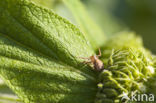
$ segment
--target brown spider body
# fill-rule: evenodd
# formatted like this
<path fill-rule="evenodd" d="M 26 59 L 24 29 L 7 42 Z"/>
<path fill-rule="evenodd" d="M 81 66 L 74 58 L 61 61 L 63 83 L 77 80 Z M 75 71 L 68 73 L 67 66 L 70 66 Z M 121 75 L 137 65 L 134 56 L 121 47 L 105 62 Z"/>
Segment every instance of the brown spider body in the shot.
<path fill-rule="evenodd" d="M 88 61 L 83 62 L 87 64 L 92 64 L 94 69 L 97 71 L 100 71 L 104 69 L 104 65 L 103 62 L 98 58 L 101 56 L 101 52 L 99 48 L 99 55 L 95 55 L 91 56 L 88 58 L 81 58 L 83 59 L 87 59 Z"/>
<path fill-rule="evenodd" d="M 99 57 L 95 55 L 90 57 L 90 62 L 92 63 L 95 70 L 100 71 L 104 69 L 104 65 L 102 61 L 98 58 Z"/>

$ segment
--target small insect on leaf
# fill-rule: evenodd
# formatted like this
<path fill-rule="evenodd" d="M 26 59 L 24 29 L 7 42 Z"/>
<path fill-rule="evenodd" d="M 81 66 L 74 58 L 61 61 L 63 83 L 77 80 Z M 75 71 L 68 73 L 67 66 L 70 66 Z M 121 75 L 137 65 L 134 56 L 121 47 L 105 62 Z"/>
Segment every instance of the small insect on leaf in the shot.
<path fill-rule="evenodd" d="M 82 59 L 86 59 L 88 60 L 83 62 L 86 64 L 91 64 L 93 66 L 94 70 L 98 71 L 102 71 L 104 68 L 104 64 L 103 63 L 99 58 L 101 55 L 101 51 L 99 48 L 99 54 L 97 55 L 93 55 L 88 58 L 85 58 L 81 57 L 83 58 L 79 57 Z"/>

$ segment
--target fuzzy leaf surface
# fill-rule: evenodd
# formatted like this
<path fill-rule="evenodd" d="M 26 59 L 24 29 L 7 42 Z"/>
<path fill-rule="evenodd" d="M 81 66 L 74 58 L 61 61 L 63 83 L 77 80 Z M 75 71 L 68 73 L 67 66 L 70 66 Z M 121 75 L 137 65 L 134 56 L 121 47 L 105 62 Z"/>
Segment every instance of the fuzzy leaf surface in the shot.
<path fill-rule="evenodd" d="M 88 67 L 83 67 L 80 65 L 82 61 L 79 57 L 88 57 L 94 53 L 89 43 L 85 38 L 78 28 L 63 18 L 54 13 L 50 10 L 43 8 L 32 3 L 28 0 L 1 0 L 0 3 L 0 76 L 11 89 L 18 95 L 20 99 L 26 103 L 81 103 L 88 103 L 93 102 L 96 90 L 95 82 L 96 74 Z"/>

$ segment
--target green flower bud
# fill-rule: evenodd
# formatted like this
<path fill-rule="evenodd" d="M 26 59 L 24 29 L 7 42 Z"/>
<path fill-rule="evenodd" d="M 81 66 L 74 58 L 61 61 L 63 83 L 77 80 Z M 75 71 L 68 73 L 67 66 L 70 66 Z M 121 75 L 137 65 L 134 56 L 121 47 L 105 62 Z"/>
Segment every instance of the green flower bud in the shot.
<path fill-rule="evenodd" d="M 128 96 L 131 96 L 132 92 L 140 93 L 146 91 L 146 87 L 144 84 L 154 73 L 155 69 L 154 69 L 152 61 L 148 55 L 141 49 L 131 48 L 124 48 L 120 50 L 112 50 L 112 52 L 108 61 L 107 68 L 102 71 L 99 76 L 99 80 L 98 89 L 97 97 L 95 101 L 95 103 L 110 103 L 121 102 L 121 98 L 123 95 L 123 93 L 127 93 Z M 104 96 L 101 95 L 106 95 Z"/>

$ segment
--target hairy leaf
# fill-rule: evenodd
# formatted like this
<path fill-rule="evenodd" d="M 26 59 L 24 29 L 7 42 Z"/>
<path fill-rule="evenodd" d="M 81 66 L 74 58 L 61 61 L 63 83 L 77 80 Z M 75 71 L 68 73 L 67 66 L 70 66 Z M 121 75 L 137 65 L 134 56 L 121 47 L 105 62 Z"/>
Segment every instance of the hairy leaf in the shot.
<path fill-rule="evenodd" d="M 18 0 L 14 1 L 8 0 L 4 0 L 0 2 L 1 9 L 0 23 L 1 21 L 0 27 L 0 31 L 3 35 L 7 36 L 24 45 L 37 51 L 40 51 L 42 54 L 47 55 L 52 58 L 63 61 L 64 61 L 64 58 L 68 64 L 75 65 L 75 58 L 76 56 L 80 56 L 82 57 L 87 56 L 87 57 L 93 54 L 93 52 L 90 47 L 90 45 L 85 39 L 81 32 L 73 25 L 71 24 L 66 20 L 60 17 L 49 10 L 39 7 L 38 7 L 31 3 L 27 2 L 24 0 Z"/>
<path fill-rule="evenodd" d="M 93 102 L 96 91 L 96 80 L 95 82 L 96 74 L 88 67 L 83 67 L 80 65 L 82 61 L 79 57 L 88 57 L 94 53 L 89 44 L 86 40 L 82 33 L 73 25 L 69 22 L 63 18 L 54 13 L 50 10 L 43 8 L 32 3 L 28 0 L 1 0 L 0 3 L 0 76 L 13 91 L 26 103 L 81 103 L 88 103 Z"/>

